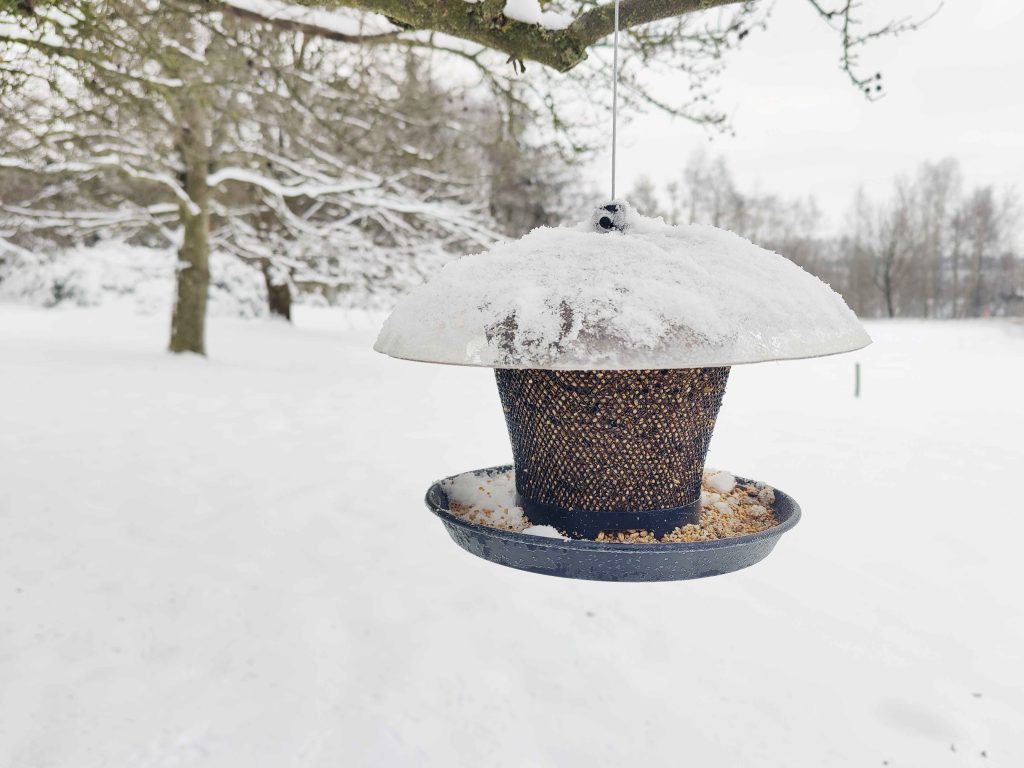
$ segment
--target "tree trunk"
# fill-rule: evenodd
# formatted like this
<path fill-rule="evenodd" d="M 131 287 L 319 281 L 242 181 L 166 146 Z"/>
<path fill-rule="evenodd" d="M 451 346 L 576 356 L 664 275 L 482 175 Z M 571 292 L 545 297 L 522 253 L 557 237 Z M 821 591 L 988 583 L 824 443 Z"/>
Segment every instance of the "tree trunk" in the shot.
<path fill-rule="evenodd" d="M 877 269 L 875 281 L 882 294 L 883 300 L 888 317 L 893 318 L 895 314 L 894 284 L 895 280 L 894 275 L 896 267 L 896 244 L 891 239 L 884 247 L 881 257 L 881 263 Z"/>
<path fill-rule="evenodd" d="M 267 292 L 269 310 L 272 316 L 278 316 L 290 321 L 292 298 L 289 280 L 286 275 L 279 274 L 283 271 L 273 265 L 266 259 L 262 264 L 262 270 L 265 280 Z"/>
<path fill-rule="evenodd" d="M 893 295 L 893 282 L 891 272 L 891 268 L 887 268 L 884 277 L 884 291 L 887 314 L 889 318 L 895 318 L 895 309 Z"/>
<path fill-rule="evenodd" d="M 205 355 L 205 322 L 209 280 L 209 247 L 208 243 L 209 221 L 208 154 L 203 143 L 203 131 L 189 131 L 186 136 L 183 152 L 186 166 L 184 188 L 196 208 L 192 210 L 183 205 L 181 211 L 184 236 L 179 250 L 176 271 L 176 296 L 173 310 L 169 350 L 174 353 L 189 352 Z"/>
<path fill-rule="evenodd" d="M 955 237 L 952 254 L 952 272 L 953 276 L 952 297 L 952 317 L 956 319 L 960 318 L 960 241 L 958 232 Z"/>
<path fill-rule="evenodd" d="M 976 244 L 972 265 L 971 313 L 973 317 L 978 317 L 982 316 L 982 274 L 983 261 L 982 248 Z"/>

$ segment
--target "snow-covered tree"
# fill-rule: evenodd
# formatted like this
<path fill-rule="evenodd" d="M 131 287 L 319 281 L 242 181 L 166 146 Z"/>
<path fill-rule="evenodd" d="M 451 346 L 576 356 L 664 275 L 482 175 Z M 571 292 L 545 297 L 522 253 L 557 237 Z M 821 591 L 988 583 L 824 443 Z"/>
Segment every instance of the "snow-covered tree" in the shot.
<path fill-rule="evenodd" d="M 201 14 L 193 4 L 106 1 L 37 9 L 30 21 L 4 25 L 0 38 L 23 54 L 17 70 L 24 83 L 1 94 L 7 138 L 0 167 L 54 180 L 16 211 L 26 225 L 107 228 L 146 224 L 178 244 L 177 284 L 170 343 L 171 350 L 203 352 L 210 247 L 219 247 L 257 265 L 265 275 L 272 305 L 286 315 L 289 283 L 336 283 L 351 277 L 355 262 L 363 272 L 391 270 L 407 256 L 490 242 L 496 234 L 485 204 L 474 201 L 476 172 L 469 150 L 459 150 L 458 134 L 471 128 L 452 118 L 466 107 L 460 89 L 441 90 L 428 74 L 403 71 L 407 63 L 369 48 L 347 48 L 342 56 L 329 41 L 242 20 L 214 8 Z M 67 210 L 67 194 L 86 191 L 90 181 L 109 205 L 104 216 L 93 210 Z M 412 87 L 428 108 L 407 110 Z"/>

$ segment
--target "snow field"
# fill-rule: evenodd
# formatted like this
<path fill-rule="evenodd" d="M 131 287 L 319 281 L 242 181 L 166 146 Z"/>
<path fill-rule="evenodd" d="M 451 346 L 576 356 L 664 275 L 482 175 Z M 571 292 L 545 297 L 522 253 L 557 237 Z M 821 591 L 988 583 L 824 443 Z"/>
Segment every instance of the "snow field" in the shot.
<path fill-rule="evenodd" d="M 734 368 L 707 463 L 784 489 L 802 504 L 805 518 L 766 561 L 743 572 L 699 582 L 640 585 L 562 581 L 497 567 L 459 551 L 421 502 L 426 486 L 437 477 L 507 462 L 510 452 L 491 371 L 398 362 L 370 352 L 379 317 L 298 308 L 296 324 L 211 318 L 208 359 L 166 355 L 166 318 L 105 309 L 41 310 L 0 303 L 0 765 L 17 768 L 135 766 L 642 766 L 1016 766 L 1024 764 L 1024 613 L 1020 608 L 1022 514 L 1016 486 L 1024 461 L 1024 326 L 1007 323 L 869 323 L 875 345 L 848 356 Z M 853 364 L 862 363 L 863 397 L 853 399 Z"/>

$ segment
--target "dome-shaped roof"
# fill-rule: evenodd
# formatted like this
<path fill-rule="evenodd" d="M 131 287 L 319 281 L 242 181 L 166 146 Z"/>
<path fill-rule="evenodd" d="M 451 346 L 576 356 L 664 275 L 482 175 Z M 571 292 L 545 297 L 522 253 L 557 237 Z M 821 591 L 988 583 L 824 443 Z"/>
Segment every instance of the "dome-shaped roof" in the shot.
<path fill-rule="evenodd" d="M 451 261 L 434 279 L 404 297 L 385 322 L 374 349 L 397 358 L 441 363 L 508 368 L 578 369 L 650 369 L 721 366 L 771 360 L 819 356 L 859 349 L 871 341 L 853 312 L 831 288 L 784 257 L 757 246 L 735 234 L 709 226 L 668 226 L 660 219 L 641 217 L 620 203 L 619 230 L 604 232 L 592 220 L 575 227 L 538 228 L 519 240 L 496 243 L 489 251 Z"/>

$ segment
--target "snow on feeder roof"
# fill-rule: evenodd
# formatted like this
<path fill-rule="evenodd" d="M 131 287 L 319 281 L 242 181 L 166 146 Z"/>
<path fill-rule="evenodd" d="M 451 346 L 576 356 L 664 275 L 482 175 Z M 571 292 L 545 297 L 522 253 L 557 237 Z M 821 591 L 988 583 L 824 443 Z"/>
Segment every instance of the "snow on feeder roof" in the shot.
<path fill-rule="evenodd" d="M 700 225 L 671 226 L 635 213 L 626 203 L 616 202 L 575 227 L 538 228 L 519 240 L 499 242 L 487 251 L 450 262 L 436 278 L 403 298 L 383 326 L 374 349 L 401 359 L 475 366 L 569 370 L 608 370 L 694 368 L 820 356 L 859 349 L 871 341 L 853 312 L 830 287 L 785 258 L 726 230 Z"/>

